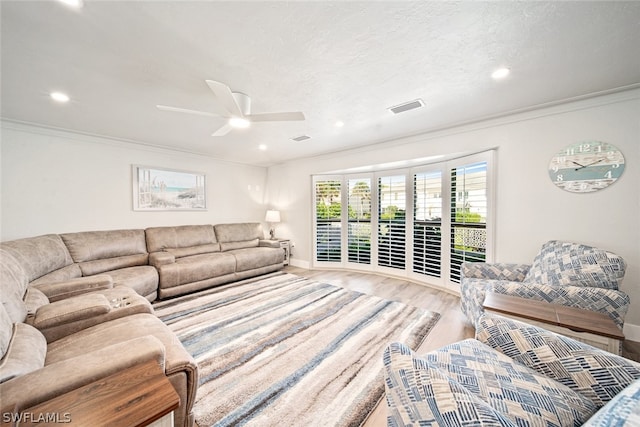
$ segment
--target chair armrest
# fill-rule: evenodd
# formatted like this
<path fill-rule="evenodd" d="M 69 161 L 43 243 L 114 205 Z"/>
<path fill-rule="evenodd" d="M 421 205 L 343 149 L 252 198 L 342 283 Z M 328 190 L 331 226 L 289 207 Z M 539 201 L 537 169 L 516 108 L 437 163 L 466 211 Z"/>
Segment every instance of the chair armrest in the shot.
<path fill-rule="evenodd" d="M 258 243 L 258 247 L 263 247 L 280 248 L 280 242 L 277 240 L 260 239 Z"/>
<path fill-rule="evenodd" d="M 156 361 L 164 372 L 165 349 L 162 343 L 155 337 L 148 335 L 102 348 L 98 350 L 49 365 L 25 375 L 10 380 L 0 385 L 0 394 L 2 398 L 2 414 L 18 412 L 38 404 L 136 365 L 152 360 Z"/>
<path fill-rule="evenodd" d="M 175 263 L 175 255 L 169 252 L 154 252 L 149 254 L 149 264 L 155 267 L 159 267 L 163 265 L 171 264 Z"/>
<path fill-rule="evenodd" d="M 533 369 L 546 376 L 566 385 L 591 400 L 599 407 L 604 405 L 623 389 L 640 377 L 640 364 L 586 344 L 525 323 L 490 314 L 483 314 L 476 324 L 476 339 L 503 353 L 517 362 Z"/>
<path fill-rule="evenodd" d="M 461 278 L 469 278 L 493 280 L 502 280 L 518 282 L 522 282 L 526 276 L 532 265 L 526 264 L 502 263 L 464 262 L 461 267 Z"/>
<path fill-rule="evenodd" d="M 108 313 L 111 309 L 111 305 L 104 295 L 94 293 L 82 295 L 51 303 L 40 307 L 36 312 L 31 322 L 32 325 L 38 329 L 45 329 L 81 320 Z"/>
<path fill-rule="evenodd" d="M 110 275 L 104 274 L 84 277 L 58 282 L 48 283 L 35 286 L 46 295 L 50 302 L 53 302 L 69 298 L 74 296 L 96 291 L 113 288 L 113 281 Z"/>

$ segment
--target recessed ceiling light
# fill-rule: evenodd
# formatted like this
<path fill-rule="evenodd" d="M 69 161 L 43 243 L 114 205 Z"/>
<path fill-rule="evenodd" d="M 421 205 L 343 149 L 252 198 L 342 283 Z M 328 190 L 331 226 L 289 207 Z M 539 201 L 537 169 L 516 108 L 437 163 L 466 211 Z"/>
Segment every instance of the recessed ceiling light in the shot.
<path fill-rule="evenodd" d="M 52 92 L 51 94 L 50 92 L 50 97 L 54 100 L 61 103 L 65 103 L 69 101 L 70 100 L 69 96 L 61 92 Z"/>
<path fill-rule="evenodd" d="M 81 8 L 83 5 L 83 0 L 58 0 L 62 3 L 64 3 L 64 4 L 74 8 Z"/>
<path fill-rule="evenodd" d="M 258 147 L 259 149 L 263 151 L 267 150 L 267 145 L 263 144 L 260 144 Z"/>
<path fill-rule="evenodd" d="M 336 126 L 334 127 L 342 127 L 344 126 L 344 122 L 342 121 L 336 121 L 334 125 Z"/>
<path fill-rule="evenodd" d="M 238 128 L 248 128 L 250 125 L 250 121 L 244 118 L 240 117 L 231 117 L 228 122 L 228 123 L 231 127 Z"/>
<path fill-rule="evenodd" d="M 509 76 L 510 70 L 507 68 L 500 68 L 496 70 L 490 76 L 495 79 L 500 79 L 505 78 L 508 74 Z"/>

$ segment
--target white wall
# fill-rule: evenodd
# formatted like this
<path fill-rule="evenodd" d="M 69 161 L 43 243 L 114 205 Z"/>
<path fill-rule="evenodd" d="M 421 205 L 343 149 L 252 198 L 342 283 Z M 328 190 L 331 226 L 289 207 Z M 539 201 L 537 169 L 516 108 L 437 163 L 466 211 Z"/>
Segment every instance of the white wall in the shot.
<path fill-rule="evenodd" d="M 497 147 L 496 220 L 495 260 L 499 262 L 517 262 L 530 263 L 542 244 L 551 239 L 574 241 L 607 249 L 624 257 L 629 264 L 622 289 L 631 295 L 632 304 L 627 317 L 628 328 L 636 340 L 640 340 L 640 320 L 640 91 L 636 90 L 566 104 L 422 135 L 332 155 L 294 161 L 268 168 L 268 197 L 271 205 L 282 210 L 283 222 L 278 228 L 279 235 L 291 238 L 295 243 L 293 263 L 303 266 L 310 264 L 312 251 L 311 174 L 400 160 L 455 153 L 473 152 Z M 622 150 L 626 160 L 625 171 L 620 180 L 608 188 L 594 193 L 576 195 L 556 188 L 547 175 L 550 158 L 565 145 L 586 140 L 597 140 L 612 143 Z"/>
<path fill-rule="evenodd" d="M 1 161 L 1 240 L 7 240 L 51 233 L 188 224 L 211 224 L 227 222 L 263 221 L 265 212 L 264 195 L 267 169 L 212 160 L 211 158 L 103 138 L 3 122 L 0 145 Z M 188 211 L 142 212 L 133 210 L 132 197 L 132 164 L 202 172 L 206 174 L 207 198 L 207 212 Z"/>

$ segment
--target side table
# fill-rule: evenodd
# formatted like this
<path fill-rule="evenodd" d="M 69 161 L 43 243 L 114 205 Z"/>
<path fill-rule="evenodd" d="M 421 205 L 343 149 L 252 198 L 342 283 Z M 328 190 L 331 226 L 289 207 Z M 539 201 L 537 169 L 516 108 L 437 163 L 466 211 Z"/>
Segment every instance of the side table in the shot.
<path fill-rule="evenodd" d="M 289 265 L 290 261 L 291 247 L 291 243 L 289 239 L 276 239 L 279 243 L 281 248 L 283 249 L 285 254 L 284 259 L 284 265 L 287 266 Z"/>
<path fill-rule="evenodd" d="M 173 412 L 179 405 L 181 399 L 155 360 L 150 361 L 125 370 L 27 409 L 21 411 L 22 422 L 18 422 L 19 426 L 51 425 L 62 422 L 80 426 L 112 426 L 117 425 L 136 426 L 173 427 Z M 38 419 L 43 416 L 57 415 L 55 420 L 48 419 L 54 423 L 43 423 Z"/>

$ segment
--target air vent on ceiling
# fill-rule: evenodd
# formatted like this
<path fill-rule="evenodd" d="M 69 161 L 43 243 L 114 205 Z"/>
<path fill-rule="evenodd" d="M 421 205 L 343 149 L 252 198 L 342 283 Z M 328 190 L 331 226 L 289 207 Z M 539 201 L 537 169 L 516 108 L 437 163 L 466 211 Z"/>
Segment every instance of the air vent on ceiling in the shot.
<path fill-rule="evenodd" d="M 419 108 L 424 106 L 424 103 L 422 99 L 418 99 L 411 101 L 391 107 L 388 108 L 388 110 L 395 114 L 397 114 L 414 109 Z"/>
<path fill-rule="evenodd" d="M 296 137 L 293 138 L 291 139 L 298 142 L 306 140 L 311 139 L 311 137 L 307 135 L 303 135 Z"/>

